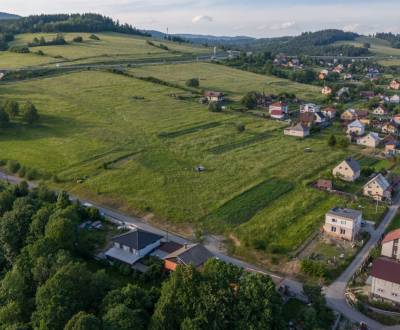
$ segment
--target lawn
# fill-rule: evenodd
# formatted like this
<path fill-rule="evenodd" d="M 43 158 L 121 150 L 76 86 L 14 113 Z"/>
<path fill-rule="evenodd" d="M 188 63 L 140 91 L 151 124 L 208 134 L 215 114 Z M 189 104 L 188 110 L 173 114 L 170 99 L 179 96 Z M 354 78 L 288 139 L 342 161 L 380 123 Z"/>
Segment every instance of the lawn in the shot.
<path fill-rule="evenodd" d="M 400 228 L 400 214 L 397 214 L 393 220 L 392 221 L 387 230 L 387 232 L 398 229 Z"/>
<path fill-rule="evenodd" d="M 367 42 L 371 44 L 370 50 L 371 52 L 379 57 L 385 56 L 400 56 L 400 49 L 398 49 L 392 48 L 389 42 L 381 39 L 366 37 L 360 37 L 353 41 L 345 41 L 337 42 L 337 44 L 348 44 L 353 45 L 357 47 L 363 47 L 363 44 Z"/>
<path fill-rule="evenodd" d="M 160 66 L 149 66 L 131 69 L 134 74 L 147 77 L 152 76 L 164 80 L 182 85 L 190 78 L 198 78 L 200 81 L 200 89 L 221 91 L 227 94 L 231 98 L 238 101 L 246 92 L 253 91 L 264 92 L 268 94 L 278 94 L 282 92 L 291 92 L 306 100 L 314 101 L 323 99 L 319 87 L 297 83 L 271 76 L 260 75 L 216 64 L 198 62 L 194 64 L 176 64 Z"/>
<path fill-rule="evenodd" d="M 34 54 L 16 54 L 8 52 L 0 52 L 0 67 L 11 68 L 16 68 L 37 65 L 49 64 L 56 62 L 83 64 L 129 60 L 155 59 L 162 58 L 170 58 L 179 56 L 183 54 L 211 54 L 211 50 L 207 48 L 198 46 L 161 41 L 163 44 L 168 46 L 169 50 L 164 50 L 146 43 L 149 38 L 113 33 L 102 33 L 96 34 L 101 39 L 97 41 L 89 38 L 90 34 L 86 33 L 66 33 L 64 36 L 68 44 L 59 46 L 42 46 L 29 48 L 32 52 L 43 51 L 46 56 L 41 56 Z M 15 41 L 10 45 L 26 45 L 36 37 L 39 38 L 42 36 L 47 40 L 52 40 L 56 34 L 48 34 L 38 33 L 36 34 L 25 34 L 17 35 Z M 85 42 L 79 43 L 73 42 L 74 37 L 82 36 Z M 153 40 L 154 44 L 159 45 L 160 41 Z"/>
<path fill-rule="evenodd" d="M 56 174 L 62 182 L 58 185 L 82 197 L 88 197 L 122 210 L 155 215 L 174 224 L 188 224 L 228 235 L 232 233 L 246 246 L 251 246 L 278 253 L 285 254 L 297 249 L 308 236 L 320 227 L 325 213 L 333 206 L 343 204 L 344 200 L 336 196 L 322 193 L 310 187 L 310 183 L 347 156 L 347 151 L 337 148 L 328 148 L 326 143 L 330 130 L 302 141 L 282 134 L 283 124 L 234 112 L 212 113 L 195 100 L 178 100 L 170 94 L 188 93 L 181 90 L 111 73 L 95 71 L 87 71 L 55 77 L 0 85 L 0 98 L 11 98 L 21 101 L 32 100 L 37 106 L 41 115 L 41 123 L 35 127 L 15 125 L 0 132 L 1 159 L 18 160 L 21 164 L 50 175 Z M 218 76 L 223 70 L 237 78 L 227 83 L 227 89 L 235 90 L 236 95 L 274 78 L 260 76 L 210 64 L 195 64 L 192 71 L 204 68 L 207 73 L 214 72 Z M 219 81 L 213 76 L 207 82 L 223 88 L 224 80 Z M 240 134 L 236 127 L 239 121 L 247 128 Z M 195 172 L 195 166 L 204 165 L 205 171 L 201 173 Z M 295 84 L 299 94 L 303 85 Z M 311 148 L 314 152 L 304 153 L 305 148 Z"/>

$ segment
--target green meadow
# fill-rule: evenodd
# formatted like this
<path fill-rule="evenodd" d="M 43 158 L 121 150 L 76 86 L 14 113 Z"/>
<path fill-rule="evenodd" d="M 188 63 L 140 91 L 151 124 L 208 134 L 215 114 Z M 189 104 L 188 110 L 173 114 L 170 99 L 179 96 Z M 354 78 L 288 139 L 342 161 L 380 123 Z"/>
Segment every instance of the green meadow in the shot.
<path fill-rule="evenodd" d="M 21 101 L 32 100 L 37 106 L 41 115 L 41 123 L 34 127 L 16 125 L 0 131 L 1 160 L 17 160 L 24 166 L 35 169 L 49 177 L 55 174 L 62 183 L 58 185 L 82 197 L 89 197 L 124 210 L 153 214 L 176 225 L 183 224 L 217 233 L 232 234 L 246 245 L 275 252 L 290 253 L 321 225 L 324 212 L 342 200 L 311 189 L 308 184 L 344 157 L 346 151 L 328 148 L 326 142 L 329 131 L 304 140 L 283 136 L 283 124 L 234 112 L 211 113 L 195 99 L 178 100 L 175 95 L 188 96 L 188 92 L 138 79 L 100 71 L 84 71 L 60 76 L 0 85 L 0 98 L 9 98 Z M 278 93 L 277 79 L 252 74 L 216 65 L 193 63 L 193 73 L 204 69 L 202 84 L 214 89 L 225 90 L 237 97 L 248 90 L 265 88 L 267 92 Z M 300 94 L 308 95 L 310 87 L 288 82 Z M 189 74 L 190 65 L 177 70 L 180 84 Z M 247 127 L 241 134 L 235 126 L 240 122 Z M 199 165 L 205 166 L 205 172 L 199 173 L 194 170 Z M 228 79 L 224 88 L 224 75 L 235 76 L 235 80 Z M 312 148 L 313 152 L 304 152 L 305 148 Z"/>
<path fill-rule="evenodd" d="M 318 100 L 323 98 L 320 92 L 320 88 L 314 86 L 296 83 L 291 81 L 270 76 L 265 76 L 239 70 L 216 64 L 197 62 L 199 63 L 181 64 L 175 64 L 159 66 L 145 66 L 131 69 L 131 72 L 138 76 L 146 77 L 150 76 L 178 84 L 184 86 L 186 81 L 191 78 L 198 78 L 200 82 L 200 88 L 203 89 L 221 91 L 225 92 L 228 96 L 234 100 L 238 100 L 247 92 L 254 91 L 277 94 L 284 92 L 291 92 L 306 100 Z"/>
<path fill-rule="evenodd" d="M 24 67 L 55 64 L 55 63 L 74 64 L 113 63 L 112 62 L 175 58 L 184 55 L 198 55 L 211 54 L 211 50 L 207 48 L 186 44 L 182 44 L 165 41 L 158 41 L 147 38 L 114 33 L 100 33 L 96 34 L 101 40 L 93 40 L 89 38 L 90 34 L 86 33 L 65 33 L 64 37 L 68 44 L 64 45 L 40 46 L 30 48 L 31 53 L 27 54 L 17 54 L 9 52 L 0 52 L 0 69 L 3 68 L 11 69 Z M 11 46 L 23 46 L 33 41 L 34 37 L 39 38 L 43 37 L 48 41 L 52 40 L 57 34 L 51 33 L 36 33 L 34 34 L 25 34 L 17 35 L 15 41 L 11 43 Z M 161 43 L 165 45 L 170 49 L 166 50 L 155 47 Z M 83 42 L 74 42 L 73 39 L 78 36 L 83 37 Z M 156 46 L 150 45 L 146 40 L 151 40 Z M 43 52 L 43 56 L 35 54 L 39 50 Z"/>

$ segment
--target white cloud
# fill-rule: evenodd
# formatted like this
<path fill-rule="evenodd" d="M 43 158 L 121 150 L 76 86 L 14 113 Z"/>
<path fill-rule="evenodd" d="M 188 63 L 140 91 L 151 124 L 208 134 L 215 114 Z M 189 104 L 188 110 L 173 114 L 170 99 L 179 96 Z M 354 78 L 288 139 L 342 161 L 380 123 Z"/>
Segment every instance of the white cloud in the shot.
<path fill-rule="evenodd" d="M 354 24 L 349 24 L 343 27 L 343 31 L 348 32 L 353 32 L 361 25 L 357 23 L 352 23 Z"/>
<path fill-rule="evenodd" d="M 272 30 L 283 30 L 288 29 L 296 25 L 296 22 L 294 21 L 288 21 L 290 22 L 285 22 L 277 24 L 272 25 L 270 28 Z"/>
<path fill-rule="evenodd" d="M 211 16 L 205 15 L 199 15 L 194 17 L 193 16 L 192 21 L 193 23 L 206 22 L 213 22 L 213 18 Z"/>

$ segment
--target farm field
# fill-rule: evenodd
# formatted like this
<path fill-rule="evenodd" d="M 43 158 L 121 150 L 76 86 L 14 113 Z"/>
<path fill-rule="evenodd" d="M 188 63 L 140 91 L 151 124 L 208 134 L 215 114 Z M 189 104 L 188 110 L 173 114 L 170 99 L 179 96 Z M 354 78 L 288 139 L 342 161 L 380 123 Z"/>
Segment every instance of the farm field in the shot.
<path fill-rule="evenodd" d="M 329 149 L 326 144 L 329 130 L 302 141 L 295 138 L 283 136 L 283 124 L 233 112 L 211 113 L 195 99 L 177 100 L 172 94 L 188 96 L 188 92 L 107 72 L 86 71 L 55 77 L 0 85 L 0 98 L 9 98 L 21 101 L 32 100 L 37 106 L 42 117 L 40 125 L 36 127 L 14 126 L 0 132 L 0 159 L 18 161 L 28 168 L 34 168 L 47 176 L 58 175 L 58 185 L 82 197 L 88 197 L 121 209 L 154 216 L 155 221 L 166 219 L 172 223 L 235 236 L 240 243 L 236 252 L 240 254 L 249 247 L 263 251 L 287 255 L 296 250 L 322 223 L 324 213 L 334 205 L 341 205 L 345 202 L 337 196 L 322 193 L 309 187 L 309 183 L 319 177 L 353 150 Z M 248 85 L 251 78 L 264 83 L 269 78 L 227 68 L 228 74 L 234 74 L 237 80 L 225 88 L 239 97 L 239 86 L 253 87 Z M 206 73 L 226 69 L 215 64 L 195 64 L 195 70 L 205 67 Z M 217 85 L 223 91 L 223 83 L 212 76 L 206 83 Z M 236 127 L 238 122 L 245 124 L 246 131 L 240 134 Z M 195 172 L 195 167 L 201 165 L 207 169 L 202 173 Z M 305 148 L 311 148 L 312 152 L 304 152 Z"/>
<path fill-rule="evenodd" d="M 210 90 L 223 91 L 227 93 L 229 97 L 235 100 L 239 100 L 246 92 L 254 91 L 277 94 L 283 92 L 291 92 L 306 100 L 317 100 L 322 99 L 320 88 L 308 85 L 296 83 L 291 81 L 270 76 L 264 76 L 216 64 L 199 62 L 200 63 L 180 64 L 175 64 L 159 66 L 149 66 L 130 69 L 135 75 L 147 77 L 151 76 L 184 86 L 186 81 L 191 78 L 198 78 L 200 81 L 200 88 Z"/>
<path fill-rule="evenodd" d="M 91 40 L 88 33 L 65 33 L 64 37 L 68 43 L 67 45 L 41 46 L 29 48 L 32 52 L 43 51 L 45 55 L 41 56 L 34 54 L 17 54 L 20 61 L 14 61 L 15 53 L 5 52 L 0 52 L 0 67 L 11 68 L 23 67 L 33 65 L 40 65 L 61 62 L 79 64 L 84 64 L 110 61 L 133 60 L 143 59 L 176 57 L 185 54 L 211 54 L 211 50 L 203 47 L 176 43 L 152 40 L 153 43 L 157 45 L 161 43 L 169 47 L 169 51 L 148 44 L 147 42 L 150 38 L 113 33 L 102 33 L 96 34 L 100 39 L 99 41 Z M 49 34 L 38 33 L 34 34 L 25 34 L 17 35 L 15 41 L 10 44 L 16 46 L 26 45 L 36 37 L 39 38 L 43 36 L 48 41 L 54 38 L 56 34 Z M 84 40 L 81 44 L 72 41 L 76 36 L 82 36 Z"/>
<path fill-rule="evenodd" d="M 391 47 L 390 43 L 388 41 L 375 38 L 365 37 L 360 37 L 353 41 L 345 41 L 337 42 L 337 44 L 348 44 L 353 45 L 357 47 L 362 47 L 365 42 L 366 44 L 366 42 L 371 44 L 370 51 L 379 57 L 380 56 L 400 56 L 400 49 L 396 49 Z"/>

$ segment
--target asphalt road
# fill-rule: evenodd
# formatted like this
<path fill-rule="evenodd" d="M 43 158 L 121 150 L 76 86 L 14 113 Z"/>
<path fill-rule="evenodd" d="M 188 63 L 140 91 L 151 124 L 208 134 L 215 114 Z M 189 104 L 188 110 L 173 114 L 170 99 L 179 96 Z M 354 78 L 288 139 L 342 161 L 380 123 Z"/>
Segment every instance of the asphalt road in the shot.
<path fill-rule="evenodd" d="M 347 284 L 353 276 L 366 260 L 371 251 L 377 244 L 380 239 L 395 216 L 400 206 L 400 195 L 398 194 L 378 228 L 371 233 L 371 238 L 365 245 L 345 271 L 340 276 L 337 280 L 324 290 L 328 306 L 344 315 L 349 319 L 356 322 L 364 322 L 368 325 L 369 329 L 375 330 L 388 329 L 400 329 L 400 326 L 389 327 L 385 327 L 378 322 L 371 319 L 364 315 L 348 304 L 345 295 Z"/>
<path fill-rule="evenodd" d="M 74 200 L 79 199 L 82 203 L 86 203 L 98 208 L 101 213 L 108 219 L 125 223 L 125 224 L 129 224 L 141 229 L 158 234 L 167 238 L 168 240 L 176 242 L 183 245 L 184 244 L 191 243 L 191 241 L 175 233 L 167 232 L 147 223 L 140 219 L 140 218 L 125 214 L 121 212 L 96 203 L 94 201 L 82 199 L 72 195 L 70 195 L 71 199 Z M 286 286 L 290 293 L 294 295 L 298 298 L 305 301 L 307 300 L 303 293 L 303 284 L 293 279 L 283 277 L 267 271 L 244 261 L 229 256 L 220 252 L 214 244 L 207 244 L 206 247 L 219 259 L 245 269 L 247 271 L 254 272 L 270 276 L 276 285 L 281 286 Z M 23 180 L 19 177 L 7 175 L 5 172 L 0 172 L 0 180 L 8 182 L 11 184 L 17 184 Z M 35 183 L 29 183 L 29 187 L 34 187 Z"/>

